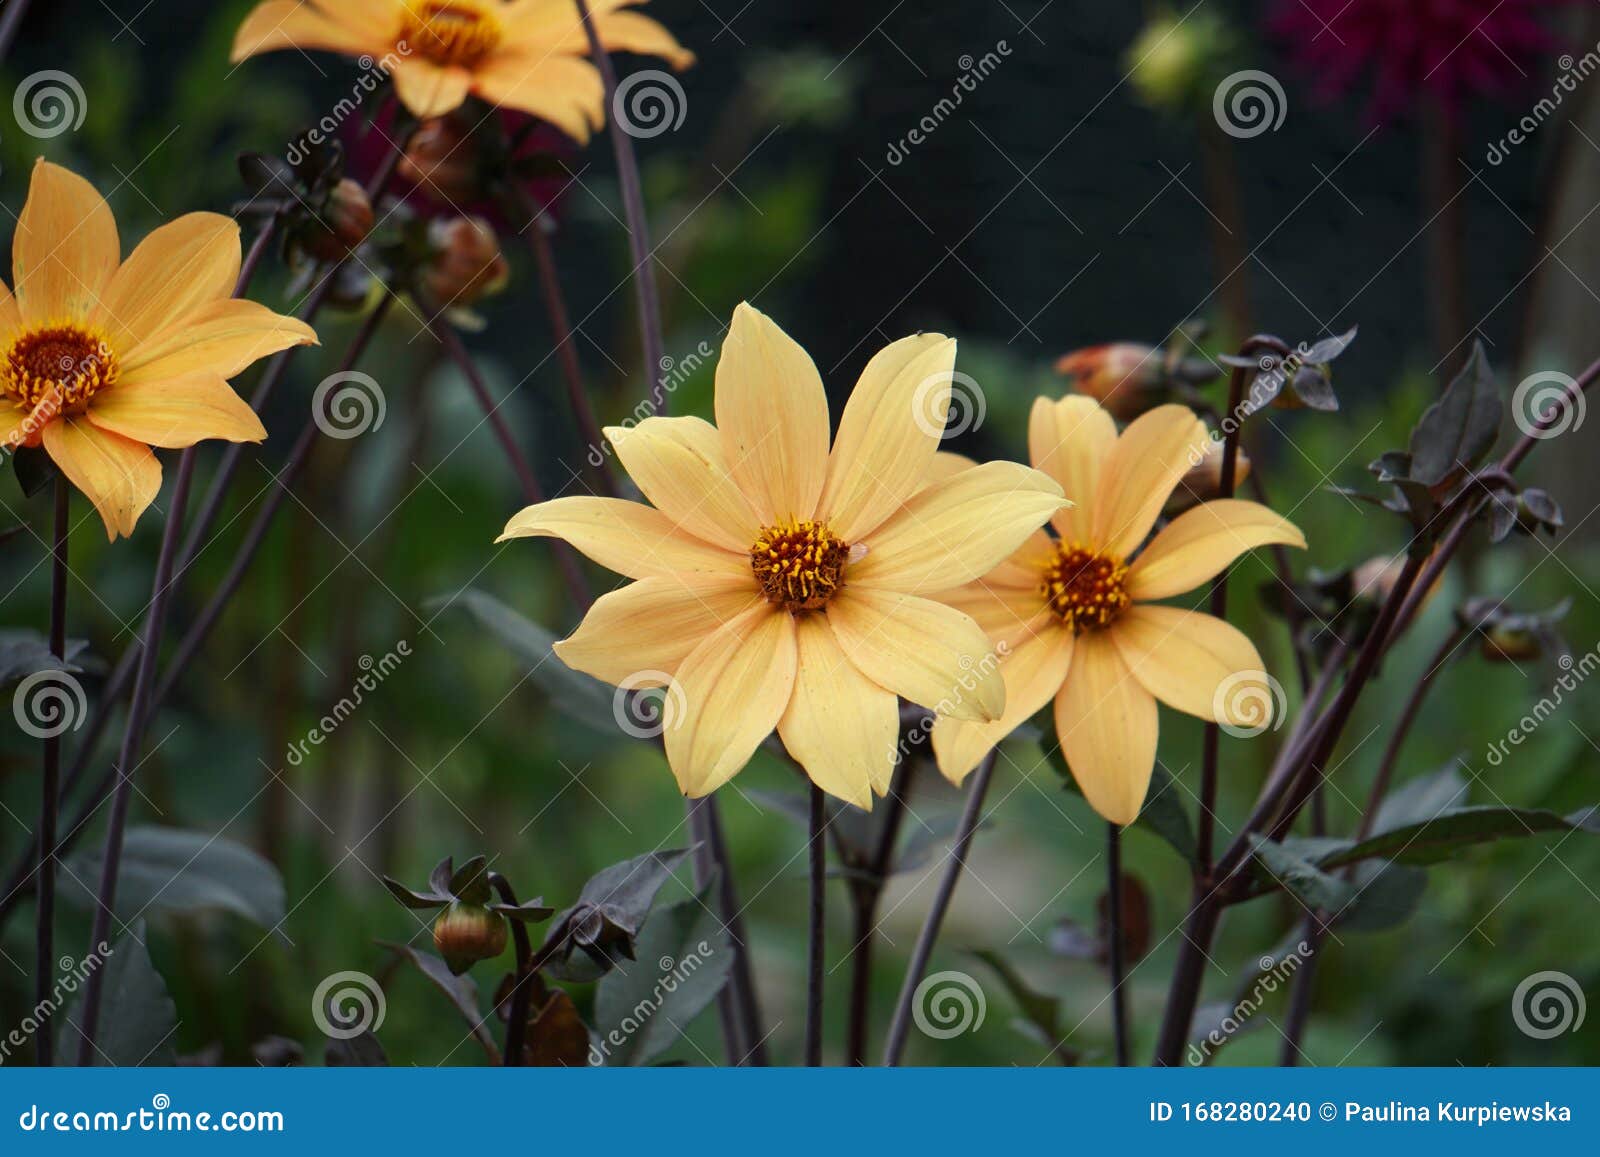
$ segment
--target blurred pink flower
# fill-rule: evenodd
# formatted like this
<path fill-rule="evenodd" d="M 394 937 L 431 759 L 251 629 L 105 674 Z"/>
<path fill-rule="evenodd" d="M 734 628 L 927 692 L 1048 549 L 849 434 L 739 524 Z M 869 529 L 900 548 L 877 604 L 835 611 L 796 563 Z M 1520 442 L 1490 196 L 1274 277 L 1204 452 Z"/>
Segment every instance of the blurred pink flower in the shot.
<path fill-rule="evenodd" d="M 1537 58 L 1555 46 L 1544 13 L 1572 4 L 1571 0 L 1279 0 L 1270 24 L 1284 41 L 1297 68 L 1313 77 L 1316 91 L 1329 98 L 1348 92 L 1369 77 L 1373 89 L 1368 110 L 1375 121 L 1411 110 L 1423 95 L 1432 96 L 1452 116 L 1471 95 L 1502 92 L 1527 84 L 1534 75 Z"/>

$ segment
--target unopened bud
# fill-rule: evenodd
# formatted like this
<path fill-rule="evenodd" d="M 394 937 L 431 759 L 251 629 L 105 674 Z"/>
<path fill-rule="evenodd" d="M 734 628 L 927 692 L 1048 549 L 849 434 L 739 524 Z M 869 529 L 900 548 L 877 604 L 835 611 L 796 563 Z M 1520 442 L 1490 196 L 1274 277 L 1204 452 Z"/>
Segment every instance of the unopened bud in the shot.
<path fill-rule="evenodd" d="M 1056 371 L 1070 379 L 1071 386 L 1078 392 L 1096 400 L 1120 422 L 1131 421 L 1166 398 L 1167 390 L 1162 352 L 1146 346 L 1129 343 L 1115 343 L 1090 347 L 1067 354 L 1054 363 Z"/>
<path fill-rule="evenodd" d="M 1204 88 L 1226 32 L 1219 19 L 1192 11 L 1181 16 L 1170 11 L 1162 11 L 1148 21 L 1128 49 L 1126 63 L 1130 80 L 1142 100 L 1154 108 L 1180 109 Z"/>
<path fill-rule="evenodd" d="M 330 192 L 320 216 L 306 227 L 301 238 L 304 248 L 313 256 L 324 261 L 333 262 L 341 260 L 352 250 L 365 241 L 375 225 L 375 213 L 363 187 L 356 181 L 346 178 L 339 181 Z"/>
<path fill-rule="evenodd" d="M 1222 471 L 1225 445 L 1218 440 L 1207 441 L 1201 460 L 1187 471 L 1168 499 L 1163 513 L 1170 518 L 1201 503 L 1222 497 Z M 1249 476 L 1252 466 L 1248 457 L 1241 448 L 1236 455 L 1234 486 L 1236 490 Z"/>
<path fill-rule="evenodd" d="M 437 200 L 463 204 L 479 199 L 482 192 L 476 148 L 472 141 L 471 126 L 453 114 L 424 121 L 413 134 L 398 165 L 398 174 Z"/>
<path fill-rule="evenodd" d="M 504 917 L 482 906 L 463 903 L 458 901 L 445 908 L 433 925 L 433 936 L 436 947 L 453 974 L 460 976 L 478 962 L 499 956 L 506 949 L 508 938 L 507 924 Z"/>
<path fill-rule="evenodd" d="M 500 291 L 509 279 L 509 265 L 502 253 L 494 230 L 483 219 L 462 217 L 434 224 L 429 230 L 435 253 L 423 275 L 423 287 L 431 301 L 442 307 L 467 307 Z"/>
<path fill-rule="evenodd" d="M 1498 624 L 1487 627 L 1481 634 L 1481 656 L 1489 662 L 1515 662 L 1531 661 L 1539 658 L 1543 651 L 1543 642 L 1536 632 L 1522 628 Z"/>

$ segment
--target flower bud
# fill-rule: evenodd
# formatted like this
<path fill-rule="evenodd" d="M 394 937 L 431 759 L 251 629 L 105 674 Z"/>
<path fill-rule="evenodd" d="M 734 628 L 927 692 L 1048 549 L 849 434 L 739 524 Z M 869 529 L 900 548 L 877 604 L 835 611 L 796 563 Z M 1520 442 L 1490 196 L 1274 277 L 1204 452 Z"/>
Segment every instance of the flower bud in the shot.
<path fill-rule="evenodd" d="M 508 931 L 505 917 L 482 906 L 457 901 L 449 905 L 436 920 L 433 927 L 433 936 L 436 947 L 454 975 L 461 975 L 478 962 L 499 956 L 507 947 Z"/>
<path fill-rule="evenodd" d="M 398 165 L 398 173 L 402 179 L 418 186 L 433 199 L 463 205 L 482 196 L 477 153 L 471 138 L 471 126 L 454 114 L 424 121 L 413 134 Z"/>
<path fill-rule="evenodd" d="M 502 253 L 494 230 L 481 218 L 460 218 L 432 224 L 429 231 L 435 254 L 422 274 L 422 286 L 431 301 L 441 308 L 467 307 L 502 290 L 509 279 L 509 265 Z"/>
<path fill-rule="evenodd" d="M 308 225 L 300 239 L 306 251 L 320 260 L 331 262 L 339 261 L 366 239 L 375 225 L 374 209 L 363 187 L 349 177 L 338 182 L 330 192 L 319 218 Z"/>
<path fill-rule="evenodd" d="M 1405 560 L 1403 556 L 1378 555 L 1370 558 L 1355 568 L 1351 575 L 1351 579 L 1354 596 L 1380 605 L 1387 601 L 1393 591 L 1403 569 Z"/>
<path fill-rule="evenodd" d="M 1481 634 L 1480 653 L 1485 660 L 1492 662 L 1507 662 L 1514 663 L 1532 661 L 1539 658 L 1543 652 L 1543 643 L 1537 632 L 1523 627 L 1501 624 L 1494 624 L 1485 628 Z"/>
<path fill-rule="evenodd" d="M 1119 421 L 1128 422 L 1165 399 L 1167 393 L 1162 352 L 1149 347 L 1130 343 L 1116 343 L 1085 348 L 1063 356 L 1055 364 L 1056 371 L 1070 379 L 1070 385 L 1078 392 L 1096 400 Z"/>
<path fill-rule="evenodd" d="M 1129 48 L 1125 60 L 1130 80 L 1142 100 L 1154 108 L 1180 110 L 1205 89 L 1229 33 L 1219 18 L 1213 15 L 1191 12 L 1182 16 L 1164 9 L 1149 19 Z"/>
<path fill-rule="evenodd" d="M 1202 459 L 1188 470 L 1170 496 L 1162 513 L 1170 518 L 1201 503 L 1222 497 L 1221 481 L 1224 452 L 1224 443 L 1214 439 L 1207 442 Z M 1236 457 L 1234 485 L 1236 490 L 1249 476 L 1252 466 L 1248 457 L 1241 448 Z"/>

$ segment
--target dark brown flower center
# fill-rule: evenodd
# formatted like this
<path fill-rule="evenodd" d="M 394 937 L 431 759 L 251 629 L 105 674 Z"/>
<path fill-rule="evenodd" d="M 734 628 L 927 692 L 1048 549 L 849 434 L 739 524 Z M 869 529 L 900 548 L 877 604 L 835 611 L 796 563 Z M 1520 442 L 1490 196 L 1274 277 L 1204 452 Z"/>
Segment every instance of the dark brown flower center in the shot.
<path fill-rule="evenodd" d="M 752 570 L 766 598 L 794 614 L 822 609 L 843 585 L 843 572 L 850 555 L 850 548 L 823 523 L 810 520 L 792 520 L 764 527 L 750 551 Z"/>
<path fill-rule="evenodd" d="M 499 45 L 502 34 L 499 23 L 491 11 L 472 0 L 431 0 L 415 9 L 402 40 L 405 51 L 415 51 L 436 65 L 472 69 Z"/>
<path fill-rule="evenodd" d="M 1125 588 L 1127 569 L 1120 560 L 1076 544 L 1063 542 L 1056 545 L 1054 556 L 1044 568 L 1039 589 L 1053 613 L 1069 628 L 1076 632 L 1101 629 L 1111 624 L 1132 602 Z"/>
<path fill-rule="evenodd" d="M 69 413 L 81 412 L 93 395 L 116 382 L 120 369 L 115 354 L 103 338 L 79 325 L 67 323 L 46 326 L 25 332 L 13 341 L 0 362 L 0 373 L 6 393 L 22 407 L 31 409 L 54 393 L 59 393 L 62 410 Z"/>

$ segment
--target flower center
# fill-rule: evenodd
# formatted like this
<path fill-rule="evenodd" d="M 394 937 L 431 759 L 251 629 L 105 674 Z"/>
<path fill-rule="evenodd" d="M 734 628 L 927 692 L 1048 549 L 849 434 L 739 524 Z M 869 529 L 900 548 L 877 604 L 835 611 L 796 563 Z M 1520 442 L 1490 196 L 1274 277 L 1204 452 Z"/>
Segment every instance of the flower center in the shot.
<path fill-rule="evenodd" d="M 116 382 L 120 369 L 114 352 L 103 337 L 74 323 L 48 325 L 25 332 L 14 340 L 0 362 L 0 378 L 7 394 L 21 406 L 30 410 L 58 391 L 63 412 L 81 413 L 92 395 Z"/>
<path fill-rule="evenodd" d="M 1043 569 L 1039 591 L 1052 611 L 1069 628 L 1078 633 L 1101 629 L 1111 624 L 1132 602 L 1124 587 L 1128 568 L 1119 560 L 1076 544 L 1063 542 L 1056 545 L 1054 557 Z"/>
<path fill-rule="evenodd" d="M 478 64 L 499 44 L 502 34 L 499 23 L 491 12 L 470 0 L 430 0 L 414 8 L 402 43 L 437 65 L 470 69 Z"/>
<path fill-rule="evenodd" d="M 809 520 L 791 520 L 764 527 L 750 551 L 752 570 L 766 598 L 794 614 L 822 609 L 843 584 L 843 570 L 850 557 L 850 548 L 823 523 Z"/>

